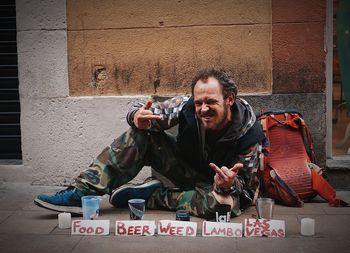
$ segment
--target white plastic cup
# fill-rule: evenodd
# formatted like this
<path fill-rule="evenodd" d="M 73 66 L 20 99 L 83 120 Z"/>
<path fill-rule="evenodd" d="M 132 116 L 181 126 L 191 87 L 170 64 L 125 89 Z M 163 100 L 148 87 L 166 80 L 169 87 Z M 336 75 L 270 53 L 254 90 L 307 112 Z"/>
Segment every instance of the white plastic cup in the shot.
<path fill-rule="evenodd" d="M 313 236 L 315 233 L 315 220 L 310 218 L 305 218 L 301 219 L 301 235 L 306 236 Z"/>
<path fill-rule="evenodd" d="M 100 197 L 98 196 L 84 196 L 80 199 L 82 199 L 83 219 L 86 220 L 93 220 L 97 219 L 99 215 L 100 203 Z"/>
<path fill-rule="evenodd" d="M 272 219 L 273 215 L 274 204 L 274 200 L 270 198 L 258 198 L 256 204 L 256 208 L 258 213 L 258 217 L 261 219 Z"/>
<path fill-rule="evenodd" d="M 58 214 L 58 227 L 61 229 L 66 229 L 71 227 L 71 214 L 69 213 L 62 213 Z"/>

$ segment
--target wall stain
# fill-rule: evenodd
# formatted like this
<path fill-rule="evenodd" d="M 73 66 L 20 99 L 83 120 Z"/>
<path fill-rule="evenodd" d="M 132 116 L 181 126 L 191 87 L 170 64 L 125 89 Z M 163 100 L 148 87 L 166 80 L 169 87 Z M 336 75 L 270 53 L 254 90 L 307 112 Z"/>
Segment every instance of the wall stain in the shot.
<path fill-rule="evenodd" d="M 239 92 L 267 92 L 271 91 L 269 71 L 269 66 L 264 66 L 254 61 L 244 58 L 235 61 L 235 64 L 229 63 L 225 58 L 220 55 L 213 57 L 206 61 L 194 54 L 193 58 L 185 60 L 174 54 L 170 61 L 164 62 L 157 60 L 145 59 L 142 63 L 138 62 L 129 62 L 125 64 L 118 62 L 114 60 L 112 63 L 95 65 L 92 70 L 92 77 L 91 87 L 94 87 L 99 94 L 136 95 L 134 94 L 165 95 L 189 94 L 191 81 L 195 73 L 199 70 L 206 67 L 222 67 L 231 72 L 238 86 Z M 303 84 L 308 83 L 307 78 Z M 301 71 L 299 75 L 305 74 Z"/>
<path fill-rule="evenodd" d="M 169 86 L 173 88 L 172 89 L 176 92 L 177 92 L 179 86 L 181 86 L 179 78 L 179 74 L 177 68 L 177 67 L 174 63 L 171 67 L 170 71 L 170 75 L 169 82 L 170 80 Z"/>
<path fill-rule="evenodd" d="M 278 62 L 274 62 L 273 77 L 273 82 L 274 84 L 273 89 L 273 93 L 290 93 L 313 92 L 323 92 L 325 88 L 325 77 L 317 74 L 321 71 L 315 67 L 305 64 Z"/>
<path fill-rule="evenodd" d="M 157 88 L 160 87 L 160 79 L 158 78 L 153 82 L 154 90 L 154 94 L 157 94 Z"/>
<path fill-rule="evenodd" d="M 129 86 L 130 82 L 131 82 L 134 71 L 136 66 L 134 65 L 128 65 L 125 67 L 115 67 L 114 74 L 114 76 L 116 80 L 121 79 L 122 83 L 128 86 Z"/>
<path fill-rule="evenodd" d="M 259 65 L 251 61 L 247 60 L 242 60 L 240 64 L 227 66 L 225 67 L 232 75 L 238 87 L 239 92 L 242 88 L 251 92 L 263 91 L 265 92 L 270 91 L 270 87 L 267 82 L 268 76 L 265 70 Z"/>
<path fill-rule="evenodd" d="M 155 70 L 155 74 L 156 78 L 153 83 L 154 91 L 155 95 L 157 92 L 157 88 L 160 87 L 160 83 L 161 84 L 160 80 L 162 69 L 160 62 L 161 61 L 157 61 L 155 65 L 154 66 Z"/>
<path fill-rule="evenodd" d="M 153 86 L 153 90 L 154 94 L 157 94 L 158 90 L 158 89 L 161 85 L 161 81 L 162 67 L 160 62 L 158 59 L 158 61 L 154 63 L 148 62 L 149 69 L 148 70 L 148 80 L 149 84 Z"/>
<path fill-rule="evenodd" d="M 97 65 L 93 67 L 92 80 L 89 84 L 89 86 L 97 88 L 97 89 L 99 92 L 99 94 L 103 94 L 104 88 L 104 87 L 106 84 L 108 77 L 106 67 L 103 65 Z"/>

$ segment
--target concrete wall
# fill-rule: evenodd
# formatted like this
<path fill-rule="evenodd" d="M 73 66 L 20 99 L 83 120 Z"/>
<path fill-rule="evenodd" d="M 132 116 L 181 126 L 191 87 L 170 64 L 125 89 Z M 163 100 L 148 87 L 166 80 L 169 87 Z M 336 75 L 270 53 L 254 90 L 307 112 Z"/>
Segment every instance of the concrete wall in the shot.
<path fill-rule="evenodd" d="M 116 136 L 127 128 L 125 120 L 125 114 L 131 101 L 135 101 L 135 98 L 125 97 L 69 97 L 67 53 L 66 0 L 41 1 L 37 0 L 16 0 L 16 6 L 17 11 L 19 86 L 21 109 L 21 120 L 23 167 L 17 169 L 13 172 L 21 176 L 21 180 L 29 180 L 36 184 L 68 184 L 87 166 L 105 146 L 109 145 Z M 150 170 L 144 172 L 144 176 L 150 175 Z"/>
<path fill-rule="evenodd" d="M 240 90 L 251 93 L 247 98 L 257 110 L 268 107 L 295 107 L 300 109 L 312 127 L 320 165 L 324 165 L 325 110 L 323 64 L 323 41 L 320 21 L 312 19 L 301 22 L 273 18 L 271 24 L 271 10 L 280 10 L 276 1 L 233 1 L 238 5 L 231 6 L 231 1 L 224 1 L 228 8 L 219 9 L 222 15 L 212 15 L 218 6 L 210 5 L 211 1 L 201 1 L 194 10 L 190 1 L 144 1 L 151 4 L 160 3 L 157 8 L 152 9 L 151 15 L 133 1 L 118 1 L 118 12 L 111 1 L 68 1 L 68 7 L 76 11 L 72 16 L 68 16 L 68 27 L 66 13 L 73 14 L 67 9 L 65 0 L 17 0 L 18 57 L 20 92 L 23 165 L 16 173 L 36 184 L 69 184 L 96 156 L 106 146 L 127 127 L 125 113 L 130 104 L 142 96 L 102 96 L 114 94 L 153 94 L 155 81 L 159 78 L 161 86 L 157 88 L 157 94 L 186 92 L 184 84 L 196 67 L 192 55 L 185 57 L 188 53 L 197 52 L 202 65 L 207 56 L 210 61 L 236 70 L 235 75 L 240 79 Z M 120 73 L 127 74 L 129 63 L 135 63 L 139 61 L 143 67 L 132 73 L 144 73 L 130 79 L 131 86 L 127 86 L 128 77 L 116 76 L 116 69 L 122 69 Z M 213 46 L 221 41 L 208 41 L 205 47 L 197 47 L 203 34 L 218 37 L 227 32 L 221 51 Z M 105 66 L 110 84 L 102 81 L 99 86 L 93 78 L 100 65 Z M 286 70 L 308 65 L 310 71 L 305 75 L 286 72 Z M 173 82 L 181 86 L 171 85 L 173 71 L 180 71 L 174 77 L 179 77 L 181 82 Z M 308 49 L 308 41 L 315 41 L 316 52 Z M 183 57 L 191 62 L 183 68 L 170 68 L 182 65 Z M 282 40 L 289 29 L 295 30 L 295 36 L 286 36 L 286 41 Z M 147 87 L 138 86 L 136 80 L 147 80 Z M 157 59 L 161 59 L 161 72 L 157 72 Z M 310 53 L 312 57 L 305 57 L 306 63 L 298 56 Z M 140 178 L 150 175 L 150 170 L 144 170 Z M 274 93 L 271 95 L 256 95 L 257 92 Z M 284 58 L 290 65 L 282 68 Z M 182 54 L 174 60 L 173 56 L 178 51 Z M 174 47 L 170 51 L 165 49 L 170 43 Z M 115 61 L 120 56 L 125 57 L 121 62 Z M 186 12 L 179 12 L 179 3 Z M 157 38 L 161 38 L 160 43 L 152 44 Z M 111 55 L 106 51 L 112 49 L 116 50 Z M 309 1 L 317 6 L 320 1 Z M 160 5 L 169 2 L 165 9 Z M 82 6 L 88 10 L 79 12 Z M 141 47 L 141 38 L 146 46 Z M 135 14 L 138 22 L 133 23 Z M 249 65 L 247 60 L 251 60 L 254 64 Z M 302 52 L 297 51 L 304 45 Z M 223 57 L 228 52 L 229 58 Z M 137 57 L 133 56 L 128 50 L 134 53 Z M 152 74 L 144 76 L 147 71 Z M 300 39 L 292 39 L 300 35 Z M 164 42 L 169 37 L 169 43 Z M 233 65 L 228 65 L 231 59 Z M 319 11 L 323 10 L 320 4 Z"/>

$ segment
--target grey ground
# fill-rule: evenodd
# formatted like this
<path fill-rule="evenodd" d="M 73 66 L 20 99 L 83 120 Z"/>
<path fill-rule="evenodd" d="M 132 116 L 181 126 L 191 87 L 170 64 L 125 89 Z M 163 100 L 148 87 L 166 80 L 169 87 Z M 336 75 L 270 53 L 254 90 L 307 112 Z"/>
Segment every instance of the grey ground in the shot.
<path fill-rule="evenodd" d="M 129 219 L 127 210 L 114 208 L 109 205 L 107 197 L 103 201 L 100 219 L 107 219 L 111 220 L 111 232 L 109 236 L 70 236 L 70 230 L 63 230 L 58 228 L 57 213 L 37 207 L 33 203 L 34 197 L 40 193 L 53 193 L 63 188 L 57 187 L 34 186 L 27 183 L 11 183 L 1 182 L 0 187 L 0 252 L 51 252 L 99 252 L 103 253 L 114 252 L 218 252 L 285 252 L 350 252 L 350 208 L 335 208 L 318 199 L 313 203 L 306 203 L 303 208 L 293 208 L 281 206 L 275 206 L 274 219 L 282 219 L 286 221 L 286 238 L 209 238 L 201 236 L 201 219 L 191 217 L 191 221 L 198 221 L 198 233 L 196 238 L 164 236 L 142 237 L 116 237 L 113 232 L 115 219 Z M 315 218 L 316 228 L 316 235 L 312 237 L 304 237 L 300 235 L 300 220 L 305 217 Z M 148 210 L 145 215 L 145 219 L 155 220 L 166 219 L 176 219 L 173 212 Z M 248 218 L 255 214 L 255 209 L 252 207 L 240 217 L 233 219 L 232 222 L 241 222 L 244 218 Z M 350 201 L 350 191 L 341 191 L 337 194 L 346 201 Z M 78 216 L 72 219 L 80 219 Z"/>

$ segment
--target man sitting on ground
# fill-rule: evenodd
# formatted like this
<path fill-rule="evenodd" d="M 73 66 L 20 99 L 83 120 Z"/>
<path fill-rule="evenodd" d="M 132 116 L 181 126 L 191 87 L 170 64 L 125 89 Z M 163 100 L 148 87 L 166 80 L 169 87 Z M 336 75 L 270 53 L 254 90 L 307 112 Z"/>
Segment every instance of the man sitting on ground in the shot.
<path fill-rule="evenodd" d="M 209 219 L 214 217 L 214 208 L 216 204 L 231 204 L 231 217 L 238 216 L 252 201 L 257 185 L 256 173 L 259 165 L 259 155 L 261 151 L 261 145 L 265 137 L 250 105 L 243 99 L 237 97 L 237 87 L 229 74 L 222 69 L 211 68 L 200 71 L 194 78 L 192 82 L 192 97 L 178 96 L 162 102 L 156 102 L 148 101 L 144 104 L 138 103 L 133 106 L 126 116 L 130 129 L 117 138 L 109 147 L 105 148 L 93 163 L 79 175 L 74 184 L 66 189 L 53 195 L 40 195 L 33 201 L 38 205 L 55 211 L 81 213 L 81 196 L 110 194 L 110 203 L 117 207 L 126 207 L 128 199 L 135 198 L 145 198 L 147 208 L 173 210 L 185 209 L 192 215 Z M 172 182 L 177 188 L 166 188 L 157 180 L 151 180 L 140 185 L 132 186 L 124 185 L 136 176 L 143 166 L 150 166 Z M 178 134 L 176 138 L 165 131 L 178 123 Z"/>

